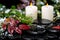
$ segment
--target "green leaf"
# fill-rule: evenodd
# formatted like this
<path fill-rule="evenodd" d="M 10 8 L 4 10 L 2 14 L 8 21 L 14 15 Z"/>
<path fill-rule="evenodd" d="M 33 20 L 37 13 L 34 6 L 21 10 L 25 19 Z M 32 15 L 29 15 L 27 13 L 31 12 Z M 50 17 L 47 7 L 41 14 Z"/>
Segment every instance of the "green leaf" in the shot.
<path fill-rule="evenodd" d="M 13 5 L 12 4 L 11 9 L 15 9 L 17 8 Z"/>

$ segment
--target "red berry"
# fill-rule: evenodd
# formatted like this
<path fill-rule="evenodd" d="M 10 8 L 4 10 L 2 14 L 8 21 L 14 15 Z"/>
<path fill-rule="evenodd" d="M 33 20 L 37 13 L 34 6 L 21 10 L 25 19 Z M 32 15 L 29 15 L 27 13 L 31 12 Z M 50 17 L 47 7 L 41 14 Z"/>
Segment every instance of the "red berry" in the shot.
<path fill-rule="evenodd" d="M 19 22 L 19 20 L 15 20 L 15 23 L 18 24 Z"/>

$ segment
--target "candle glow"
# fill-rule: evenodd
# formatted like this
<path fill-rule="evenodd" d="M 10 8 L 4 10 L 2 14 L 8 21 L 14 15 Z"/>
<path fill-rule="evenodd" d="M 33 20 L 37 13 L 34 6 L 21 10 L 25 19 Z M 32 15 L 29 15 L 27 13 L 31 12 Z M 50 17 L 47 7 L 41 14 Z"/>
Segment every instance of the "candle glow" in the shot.
<path fill-rule="evenodd" d="M 30 6 L 32 6 L 32 2 L 31 1 Z"/>
<path fill-rule="evenodd" d="M 48 3 L 45 5 L 48 6 Z"/>

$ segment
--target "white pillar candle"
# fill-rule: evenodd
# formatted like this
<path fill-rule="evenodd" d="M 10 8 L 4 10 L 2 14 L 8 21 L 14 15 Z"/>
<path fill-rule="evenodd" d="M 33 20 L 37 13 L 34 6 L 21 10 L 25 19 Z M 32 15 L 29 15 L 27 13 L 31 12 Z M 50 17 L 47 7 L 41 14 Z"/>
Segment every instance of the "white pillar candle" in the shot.
<path fill-rule="evenodd" d="M 31 5 L 26 7 L 25 12 L 26 10 L 26 16 L 28 17 L 32 17 L 34 21 L 35 20 L 37 19 L 37 7 L 32 5 L 31 3 Z"/>
<path fill-rule="evenodd" d="M 53 21 L 53 15 L 54 7 L 50 5 L 45 5 L 47 6 L 42 6 L 42 19 L 46 19 L 52 21 Z"/>

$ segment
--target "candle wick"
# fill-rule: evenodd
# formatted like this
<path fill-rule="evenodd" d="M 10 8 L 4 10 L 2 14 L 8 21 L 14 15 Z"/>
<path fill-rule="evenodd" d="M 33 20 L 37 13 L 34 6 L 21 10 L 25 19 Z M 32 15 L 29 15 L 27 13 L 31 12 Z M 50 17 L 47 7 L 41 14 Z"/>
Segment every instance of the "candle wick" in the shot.
<path fill-rule="evenodd" d="M 48 6 L 48 3 L 46 3 L 46 6 Z"/>

